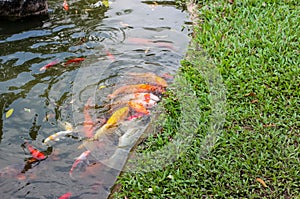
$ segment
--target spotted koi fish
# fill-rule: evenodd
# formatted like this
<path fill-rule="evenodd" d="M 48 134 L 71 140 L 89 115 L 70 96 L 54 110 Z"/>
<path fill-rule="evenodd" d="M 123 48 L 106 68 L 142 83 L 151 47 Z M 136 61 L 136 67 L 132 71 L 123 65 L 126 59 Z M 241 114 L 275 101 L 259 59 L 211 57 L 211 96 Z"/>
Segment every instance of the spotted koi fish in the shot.
<path fill-rule="evenodd" d="M 146 115 L 150 113 L 149 112 L 143 105 L 143 104 L 132 101 L 129 101 L 128 103 L 129 107 L 136 111 L 136 112 L 141 113 Z"/>

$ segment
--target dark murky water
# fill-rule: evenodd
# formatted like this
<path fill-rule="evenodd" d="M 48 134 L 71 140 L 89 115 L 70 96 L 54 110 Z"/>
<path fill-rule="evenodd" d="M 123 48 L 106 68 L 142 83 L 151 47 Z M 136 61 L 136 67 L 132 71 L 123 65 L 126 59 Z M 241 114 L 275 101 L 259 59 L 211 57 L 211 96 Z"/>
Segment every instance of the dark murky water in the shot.
<path fill-rule="evenodd" d="M 1 108 L 2 112 L 0 138 L 0 186 L 1 198 L 57 198 L 67 192 L 72 192 L 72 198 L 106 198 L 114 181 L 120 169 L 115 170 L 99 162 L 99 156 L 95 153 L 90 157 L 90 166 L 83 171 L 76 171 L 73 179 L 68 175 L 75 158 L 79 156 L 85 149 L 78 149 L 84 134 L 80 131 L 84 120 L 83 108 L 88 98 L 92 97 L 96 107 L 92 115 L 93 119 L 101 118 L 106 110 L 103 106 L 107 101 L 107 95 L 113 91 L 114 86 L 126 83 L 126 73 L 131 72 L 152 72 L 160 76 L 167 76 L 175 73 L 179 66 L 179 62 L 186 50 L 188 42 L 189 23 L 187 14 L 176 8 L 174 1 L 160 1 L 117 0 L 110 2 L 109 8 L 100 5 L 95 1 L 69 1 L 69 11 L 62 10 L 62 2 L 49 2 L 49 6 L 52 10 L 48 19 L 16 22 L 0 22 L 0 60 Z M 68 122 L 78 129 L 78 133 L 47 146 L 42 141 L 53 133 L 64 130 L 60 123 Z M 48 158 L 40 162 L 27 164 L 30 154 L 24 145 L 25 141 L 47 154 Z M 84 62 L 77 62 L 66 65 L 67 60 L 75 58 L 85 58 Z M 45 70 L 39 70 L 44 66 L 54 61 L 58 63 Z M 15 110 L 12 115 L 6 119 L 5 113 L 11 109 Z"/>

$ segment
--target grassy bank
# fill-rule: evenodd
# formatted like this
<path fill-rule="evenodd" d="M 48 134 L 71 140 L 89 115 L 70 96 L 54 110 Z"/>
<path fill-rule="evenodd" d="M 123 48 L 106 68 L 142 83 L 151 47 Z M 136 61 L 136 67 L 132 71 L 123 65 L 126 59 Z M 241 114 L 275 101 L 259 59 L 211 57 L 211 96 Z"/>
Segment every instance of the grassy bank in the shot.
<path fill-rule="evenodd" d="M 262 198 L 300 198 L 300 113 L 299 109 L 300 101 L 300 41 L 300 4 L 296 1 L 223 1 L 218 0 L 201 2 L 199 13 L 201 24 L 197 28 L 195 40 L 205 52 L 208 59 L 220 72 L 226 91 L 226 117 L 222 132 L 208 154 L 203 157 L 203 139 L 207 133 L 211 109 L 209 84 L 198 69 L 197 63 L 205 65 L 201 57 L 197 57 L 202 61 L 182 61 L 181 76 L 185 77 L 193 89 L 200 105 L 199 124 L 195 131 L 197 135 L 184 153 L 175 161 L 161 169 L 150 172 L 124 173 L 118 182 L 120 186 L 118 191 L 113 195 L 117 198 Z M 180 127 L 180 105 L 177 101 L 176 92 L 170 92 L 164 106 L 167 110 L 167 119 L 161 134 L 155 135 L 156 140 L 150 138 L 143 150 L 157 150 L 162 143 L 167 143 L 176 133 Z"/>

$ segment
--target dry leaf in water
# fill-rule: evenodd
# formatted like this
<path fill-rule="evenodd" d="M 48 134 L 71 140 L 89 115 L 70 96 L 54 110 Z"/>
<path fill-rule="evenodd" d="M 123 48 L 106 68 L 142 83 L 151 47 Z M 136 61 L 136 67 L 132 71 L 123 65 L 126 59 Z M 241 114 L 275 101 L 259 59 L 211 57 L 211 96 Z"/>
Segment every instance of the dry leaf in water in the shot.
<path fill-rule="evenodd" d="M 6 112 L 6 118 L 8 118 L 13 114 L 14 110 L 12 107 L 11 109 Z"/>

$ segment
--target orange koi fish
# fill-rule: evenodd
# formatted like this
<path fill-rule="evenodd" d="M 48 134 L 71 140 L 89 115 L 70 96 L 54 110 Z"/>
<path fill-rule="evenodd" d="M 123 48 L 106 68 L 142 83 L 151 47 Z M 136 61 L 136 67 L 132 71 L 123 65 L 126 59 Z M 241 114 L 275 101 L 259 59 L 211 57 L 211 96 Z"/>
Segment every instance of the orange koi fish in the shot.
<path fill-rule="evenodd" d="M 68 192 L 64 194 L 57 199 L 69 199 L 71 196 L 72 195 L 71 192 Z"/>
<path fill-rule="evenodd" d="M 64 65 L 65 66 L 66 66 L 73 63 L 77 63 L 81 62 L 85 60 L 85 58 L 81 57 L 83 58 L 76 58 L 68 60 Z"/>
<path fill-rule="evenodd" d="M 68 4 L 66 0 L 64 0 L 63 6 L 64 10 L 68 11 L 69 9 L 69 8 Z"/>
<path fill-rule="evenodd" d="M 91 116 L 90 117 L 89 110 L 90 105 L 91 107 L 92 100 L 93 99 L 89 98 L 84 107 L 84 117 L 85 119 L 83 125 L 83 131 L 88 138 L 93 137 L 93 133 L 94 129 L 93 130 L 94 124 L 94 123 Z"/>
<path fill-rule="evenodd" d="M 126 85 L 121 87 L 117 89 L 111 94 L 107 97 L 110 98 L 115 98 L 117 95 L 122 94 L 132 93 L 147 92 L 157 92 L 162 93 L 166 90 L 160 86 L 156 86 L 145 84 L 138 84 L 134 85 Z"/>
<path fill-rule="evenodd" d="M 88 157 L 91 152 L 91 151 L 88 150 L 84 152 L 79 156 L 77 157 L 72 166 L 69 172 L 70 177 L 73 178 L 72 174 L 73 170 L 77 167 L 79 163 L 83 163 L 86 162 L 84 163 L 89 164 L 87 157 Z"/>
<path fill-rule="evenodd" d="M 28 143 L 26 142 L 25 144 L 29 152 L 31 153 L 32 157 L 38 160 L 43 160 L 47 158 L 47 156 L 43 153 L 36 149 Z"/>
<path fill-rule="evenodd" d="M 45 70 L 59 63 L 58 60 L 55 60 L 51 62 L 44 66 L 39 69 L 41 71 Z"/>
<path fill-rule="evenodd" d="M 128 75 L 136 77 L 134 78 L 139 78 L 150 83 L 164 87 L 167 87 L 168 85 L 166 81 L 162 78 L 153 73 L 130 73 Z"/>
<path fill-rule="evenodd" d="M 131 108 L 136 111 L 136 112 L 141 113 L 146 115 L 150 113 L 149 112 L 141 103 L 137 103 L 132 101 L 129 101 L 128 104 L 130 107 Z"/>
<path fill-rule="evenodd" d="M 122 121 L 126 118 L 129 112 L 129 107 L 126 106 L 126 107 L 121 108 L 114 112 L 108 120 L 106 124 L 101 127 L 96 133 L 94 136 L 94 139 L 99 139 L 102 134 L 106 133 L 110 133 L 111 132 L 106 130 L 110 130 L 109 129 L 116 126 Z"/>

